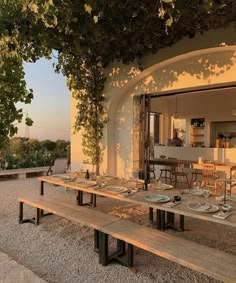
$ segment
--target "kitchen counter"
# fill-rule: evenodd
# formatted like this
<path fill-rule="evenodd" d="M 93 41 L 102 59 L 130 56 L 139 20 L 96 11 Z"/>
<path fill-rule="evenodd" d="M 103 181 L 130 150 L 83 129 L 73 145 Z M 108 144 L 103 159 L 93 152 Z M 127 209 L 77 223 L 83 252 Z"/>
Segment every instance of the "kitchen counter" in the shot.
<path fill-rule="evenodd" d="M 199 157 L 202 157 L 204 161 L 205 160 L 220 162 L 229 162 L 236 163 L 236 148 L 217 148 L 195 147 L 184 147 L 162 146 L 154 146 L 154 158 L 158 158 L 162 155 L 166 156 L 167 157 L 171 157 L 186 160 L 198 160 Z"/>

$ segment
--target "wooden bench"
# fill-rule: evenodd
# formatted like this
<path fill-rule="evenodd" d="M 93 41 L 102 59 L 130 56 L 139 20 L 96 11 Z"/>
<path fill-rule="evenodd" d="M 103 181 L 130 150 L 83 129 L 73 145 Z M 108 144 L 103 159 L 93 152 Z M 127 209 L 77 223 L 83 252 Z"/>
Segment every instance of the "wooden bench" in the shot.
<path fill-rule="evenodd" d="M 49 166 L 44 166 L 42 167 L 24 168 L 15 169 L 1 170 L 0 171 L 0 178 L 1 176 L 3 177 L 14 176 L 14 175 L 18 177 L 19 178 L 25 178 L 29 175 L 34 173 L 45 174 L 48 172 L 49 168 Z"/>
<path fill-rule="evenodd" d="M 40 216 L 40 209 L 44 209 L 73 221 L 78 222 L 95 229 L 94 237 L 95 243 L 95 247 L 99 252 L 99 260 L 101 264 L 106 265 L 113 259 L 119 260 L 120 256 L 125 254 L 125 243 L 128 243 L 126 265 L 133 266 L 133 246 L 137 247 L 197 271 L 224 282 L 236 282 L 236 257 L 230 254 L 207 247 L 188 240 L 182 239 L 173 235 L 125 220 L 89 208 L 74 206 L 70 204 L 61 204 L 54 200 L 48 200 L 48 197 L 40 196 L 36 198 L 19 198 L 20 206 L 20 212 L 19 219 L 20 223 L 24 223 L 23 216 L 23 202 L 37 208 L 36 223 Z M 109 254 L 108 239 L 109 234 L 117 239 L 117 249 L 113 254 Z"/>
<path fill-rule="evenodd" d="M 103 252 L 99 247 L 100 235 L 102 227 L 104 227 L 117 221 L 120 221 L 120 218 L 115 216 L 103 213 L 96 210 L 91 209 L 67 203 L 63 203 L 51 198 L 40 195 L 33 197 L 18 197 L 19 207 L 19 222 L 20 224 L 29 222 L 38 225 L 40 222 L 40 218 L 49 214 L 54 214 L 72 221 L 76 222 L 94 229 L 94 248 L 99 254 L 99 260 L 102 256 Z M 116 260 L 120 262 L 125 265 L 127 261 L 130 267 L 133 265 L 133 259 L 132 255 L 128 257 L 128 259 L 124 261 L 121 257 L 126 254 L 125 243 L 119 239 L 117 239 L 117 248 L 109 256 L 109 261 Z M 35 216 L 31 218 L 24 219 L 24 204 L 31 206 L 36 208 Z M 132 247 L 128 243 L 128 256 L 133 247 Z M 45 214 L 44 211 L 49 212 Z"/>

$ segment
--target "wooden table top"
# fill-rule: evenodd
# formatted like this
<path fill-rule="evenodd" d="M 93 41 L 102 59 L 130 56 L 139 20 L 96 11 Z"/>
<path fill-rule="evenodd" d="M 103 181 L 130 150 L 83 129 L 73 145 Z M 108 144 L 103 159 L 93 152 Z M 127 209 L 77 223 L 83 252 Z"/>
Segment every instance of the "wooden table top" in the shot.
<path fill-rule="evenodd" d="M 105 184 L 104 187 L 100 187 L 96 186 L 86 187 L 82 186 L 77 183 L 78 179 L 72 181 L 68 180 L 64 180 L 58 177 L 50 176 L 42 176 L 38 178 L 41 181 L 70 188 L 76 190 L 78 190 L 115 199 L 149 207 L 178 214 L 204 220 L 218 223 L 231 226 L 236 228 L 236 202 L 231 201 L 231 205 L 233 206 L 232 213 L 227 219 L 223 220 L 216 218 L 212 217 L 212 213 L 201 213 L 190 209 L 188 205 L 192 203 L 208 203 L 218 205 L 218 201 L 216 200 L 215 196 L 211 196 L 207 198 L 202 197 L 193 195 L 189 193 L 183 193 L 183 191 L 176 189 L 163 190 L 157 188 L 153 183 L 147 191 L 141 189 L 136 193 L 118 193 L 110 192 L 106 191 L 106 187 L 111 185 L 124 187 L 130 189 L 136 185 L 134 183 L 124 182 L 117 178 L 100 178 L 97 182 Z M 145 199 L 145 197 L 153 193 L 167 195 L 172 199 L 176 195 L 181 195 L 181 203 L 171 208 L 163 206 L 163 203 L 151 202 Z"/>
<path fill-rule="evenodd" d="M 212 164 L 216 166 L 217 167 L 230 167 L 228 168 L 236 167 L 236 163 L 230 162 L 222 162 L 214 161 L 208 162 L 206 161 L 202 163 L 194 162 L 193 161 L 193 166 L 197 166 L 202 167 L 202 165 L 212 165 Z"/>
<path fill-rule="evenodd" d="M 197 163 L 197 161 L 195 160 L 183 160 L 179 159 L 163 158 L 152 158 L 154 159 L 150 159 L 150 164 L 163 165 L 175 165 L 180 164 L 191 165 L 193 163 Z"/>

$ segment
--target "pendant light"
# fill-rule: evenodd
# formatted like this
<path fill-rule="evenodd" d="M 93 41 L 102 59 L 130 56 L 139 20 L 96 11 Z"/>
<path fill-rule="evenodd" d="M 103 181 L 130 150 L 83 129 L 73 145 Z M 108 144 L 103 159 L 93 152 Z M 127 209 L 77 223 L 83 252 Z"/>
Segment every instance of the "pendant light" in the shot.
<path fill-rule="evenodd" d="M 175 113 L 171 116 L 175 119 L 178 119 L 179 117 L 179 115 L 177 109 L 177 94 L 176 97 L 176 106 L 175 104 L 176 108 L 175 106 Z"/>

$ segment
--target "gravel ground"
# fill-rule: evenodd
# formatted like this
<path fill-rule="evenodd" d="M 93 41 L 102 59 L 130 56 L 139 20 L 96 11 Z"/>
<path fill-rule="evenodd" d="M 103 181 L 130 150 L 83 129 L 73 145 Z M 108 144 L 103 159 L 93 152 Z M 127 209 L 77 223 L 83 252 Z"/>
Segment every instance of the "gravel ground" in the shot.
<path fill-rule="evenodd" d="M 162 283 L 177 282 L 199 282 L 203 283 L 210 282 L 218 282 L 218 281 L 142 250 L 136 249 L 135 264 L 138 271 L 134 272 L 127 268 L 115 263 L 108 266 L 104 267 L 98 263 L 98 256 L 93 250 L 93 231 L 86 227 L 79 225 L 56 216 L 45 217 L 40 225 L 36 226 L 28 223 L 21 225 L 18 224 L 18 210 L 17 197 L 25 193 L 32 194 L 38 194 L 39 183 L 36 177 L 27 179 L 0 181 L 0 197 L 1 201 L 0 212 L 0 251 L 4 252 L 19 263 L 25 266 L 47 282 L 64 283 L 117 282 L 115 283 L 136 282 L 158 282 Z M 207 223 L 203 221 L 186 218 L 186 232 L 167 231 L 171 233 L 184 238 L 193 240 L 199 243 L 225 251 L 236 255 L 236 246 L 235 235 L 236 229 L 212 223 Z M 146 208 L 124 202 L 98 197 L 98 209 L 105 212 L 114 214 L 140 223 L 147 224 L 148 212 Z M 65 190 L 65 188 L 46 184 L 45 189 L 45 194 L 54 194 L 65 201 L 71 202 L 75 200 L 75 192 L 71 190 Z M 32 215 L 33 209 L 26 207 L 25 211 L 26 217 Z"/>

